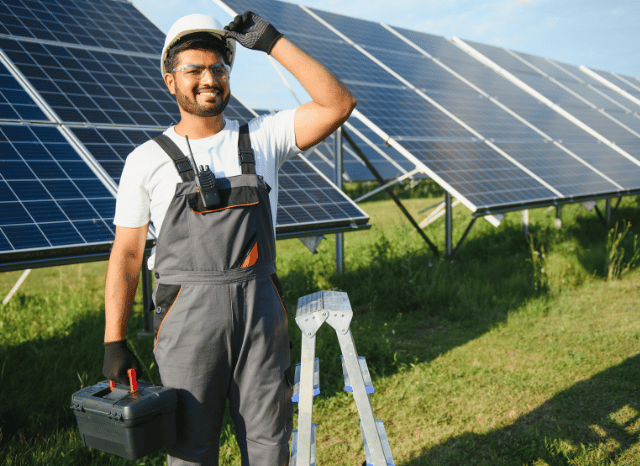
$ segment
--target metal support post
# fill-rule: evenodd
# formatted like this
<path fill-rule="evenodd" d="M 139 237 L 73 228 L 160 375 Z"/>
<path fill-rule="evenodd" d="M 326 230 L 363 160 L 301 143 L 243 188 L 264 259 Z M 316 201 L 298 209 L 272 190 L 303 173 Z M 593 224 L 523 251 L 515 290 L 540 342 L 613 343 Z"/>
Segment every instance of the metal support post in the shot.
<path fill-rule="evenodd" d="M 611 222 L 612 209 L 611 202 L 611 198 L 606 198 L 605 205 L 605 222 L 607 226 L 610 226 Z"/>
<path fill-rule="evenodd" d="M 562 227 L 562 206 L 560 205 L 556 205 L 555 210 L 554 228 L 559 229 Z"/>
<path fill-rule="evenodd" d="M 339 190 L 343 190 L 342 174 L 343 172 L 343 147 L 342 126 L 336 130 L 334 137 L 335 169 L 335 183 Z M 337 233 L 335 236 L 335 246 L 336 274 L 342 274 L 344 270 L 344 238 L 343 233 Z"/>
<path fill-rule="evenodd" d="M 612 214 L 616 214 L 617 211 L 620 205 L 622 198 L 622 196 L 618 197 L 615 207 L 613 209 Z"/>
<path fill-rule="evenodd" d="M 452 256 L 452 198 L 451 194 L 447 191 L 445 191 L 445 207 L 446 211 L 445 220 L 445 256 L 449 258 Z"/>
<path fill-rule="evenodd" d="M 526 209 L 522 211 L 523 225 L 523 230 L 526 238 L 529 234 L 530 217 L 530 213 L 528 209 Z"/>
<path fill-rule="evenodd" d="M 26 269 L 19 278 L 5 298 L 4 299 L 3 298 L 2 305 L 6 305 L 10 300 L 15 293 L 19 288 L 30 273 L 32 269 Z"/>
<path fill-rule="evenodd" d="M 473 217 L 469 224 L 458 243 L 451 256 L 451 259 L 455 258 L 462 244 L 466 238 L 475 222 L 477 218 L 478 217 Z"/>
<path fill-rule="evenodd" d="M 438 256 L 438 248 L 431 242 L 417 222 L 413 218 L 394 193 L 393 190 L 388 187 L 387 186 L 386 191 L 402 212 L 407 218 L 435 255 Z M 376 179 L 381 186 L 385 184 L 384 180 L 362 151 L 353 140 L 347 131 L 343 128 L 342 132 L 345 139 L 364 163 Z"/>

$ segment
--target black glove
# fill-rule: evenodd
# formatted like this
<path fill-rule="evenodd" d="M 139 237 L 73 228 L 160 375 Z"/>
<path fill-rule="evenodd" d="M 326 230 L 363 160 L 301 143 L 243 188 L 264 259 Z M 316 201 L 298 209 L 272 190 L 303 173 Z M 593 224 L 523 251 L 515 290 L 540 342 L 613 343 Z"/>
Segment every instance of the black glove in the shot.
<path fill-rule="evenodd" d="M 126 371 L 131 368 L 135 369 L 138 376 L 142 373 L 142 368 L 136 356 L 128 349 L 126 339 L 104 343 L 105 349 L 105 353 L 103 367 L 103 375 L 108 379 L 124 385 L 129 385 L 129 379 Z"/>
<path fill-rule="evenodd" d="M 277 41 L 282 35 L 268 22 L 256 14 L 250 11 L 246 11 L 241 15 L 236 16 L 233 21 L 223 28 L 228 31 L 227 37 L 235 38 L 242 46 L 250 49 L 263 51 L 269 53 Z"/>

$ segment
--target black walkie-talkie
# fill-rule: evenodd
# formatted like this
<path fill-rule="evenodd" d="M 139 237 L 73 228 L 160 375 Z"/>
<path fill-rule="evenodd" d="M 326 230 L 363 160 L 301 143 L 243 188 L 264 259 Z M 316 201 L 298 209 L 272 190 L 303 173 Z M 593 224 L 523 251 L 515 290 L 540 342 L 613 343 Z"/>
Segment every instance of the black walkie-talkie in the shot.
<path fill-rule="evenodd" d="M 205 208 L 211 208 L 221 203 L 215 177 L 208 165 L 201 166 L 199 171 L 190 147 L 188 136 L 185 136 L 191 162 L 195 174 L 195 178 L 201 198 L 204 204 Z"/>

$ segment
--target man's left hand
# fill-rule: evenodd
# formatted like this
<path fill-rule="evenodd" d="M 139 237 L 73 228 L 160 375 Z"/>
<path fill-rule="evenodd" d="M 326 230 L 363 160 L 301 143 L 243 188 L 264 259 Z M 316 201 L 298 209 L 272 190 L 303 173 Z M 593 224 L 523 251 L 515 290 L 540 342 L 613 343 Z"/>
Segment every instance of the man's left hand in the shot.
<path fill-rule="evenodd" d="M 250 49 L 263 51 L 269 54 L 275 44 L 283 35 L 279 32 L 268 22 L 256 14 L 250 11 L 246 11 L 241 15 L 237 15 L 224 29 L 228 31 L 227 37 L 233 38 L 243 46 Z"/>

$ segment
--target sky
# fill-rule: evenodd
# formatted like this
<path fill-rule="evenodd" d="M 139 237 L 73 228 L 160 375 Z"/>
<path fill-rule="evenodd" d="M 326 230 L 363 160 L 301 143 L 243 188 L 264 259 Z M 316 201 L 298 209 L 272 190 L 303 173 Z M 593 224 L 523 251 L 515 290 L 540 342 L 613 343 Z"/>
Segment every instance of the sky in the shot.
<path fill-rule="evenodd" d="M 450 38 L 457 37 L 540 56 L 575 65 L 615 72 L 640 78 L 640 0 L 497 0 L 489 1 L 467 0 L 403 0 L 397 3 L 386 0 L 295 0 L 289 2 L 336 13 Z M 243 102 L 253 108 L 274 110 L 295 107 L 297 103 L 264 53 L 239 49 L 231 78 L 232 92 Z M 217 18 L 224 26 L 233 18 L 211 0 L 132 0 L 137 7 L 166 32 L 175 20 L 184 15 L 194 13 L 205 13 Z M 281 69 L 300 100 L 305 101 L 309 98 L 304 91 L 287 72 Z"/>

